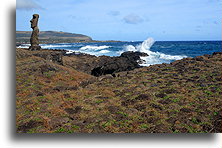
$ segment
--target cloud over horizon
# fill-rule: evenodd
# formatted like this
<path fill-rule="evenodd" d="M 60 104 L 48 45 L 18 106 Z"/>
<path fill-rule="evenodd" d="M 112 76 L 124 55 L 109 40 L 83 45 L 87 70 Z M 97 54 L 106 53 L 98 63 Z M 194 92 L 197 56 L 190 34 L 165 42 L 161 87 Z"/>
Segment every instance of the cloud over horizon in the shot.
<path fill-rule="evenodd" d="M 42 7 L 32 0 L 17 0 L 16 5 L 16 9 L 21 10 L 25 10 L 40 9 L 44 9 Z"/>
<path fill-rule="evenodd" d="M 139 16 L 135 14 L 130 14 L 126 16 L 123 18 L 123 19 L 125 23 L 130 24 L 137 24 L 143 22 L 143 19 Z"/>

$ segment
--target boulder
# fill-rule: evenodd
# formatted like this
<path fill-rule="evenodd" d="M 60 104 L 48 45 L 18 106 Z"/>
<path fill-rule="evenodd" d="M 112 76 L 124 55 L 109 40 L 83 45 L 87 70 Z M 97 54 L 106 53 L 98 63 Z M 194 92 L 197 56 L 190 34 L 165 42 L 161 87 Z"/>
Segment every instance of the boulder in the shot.
<path fill-rule="evenodd" d="M 141 60 L 140 57 L 141 56 L 149 56 L 145 53 L 137 52 L 125 52 L 121 54 L 122 55 L 118 57 L 114 57 L 102 56 L 97 58 L 99 58 L 97 63 L 95 67 L 92 69 L 91 74 L 98 77 L 99 76 L 108 74 L 112 74 L 123 71 L 127 71 L 132 70 L 136 68 L 140 68 L 139 61 Z"/>
<path fill-rule="evenodd" d="M 46 51 L 48 50 L 45 51 L 37 52 L 32 55 L 39 57 L 40 57 L 48 61 L 61 65 L 63 65 L 63 59 L 62 61 L 63 55 L 63 53 L 59 51 Z"/>

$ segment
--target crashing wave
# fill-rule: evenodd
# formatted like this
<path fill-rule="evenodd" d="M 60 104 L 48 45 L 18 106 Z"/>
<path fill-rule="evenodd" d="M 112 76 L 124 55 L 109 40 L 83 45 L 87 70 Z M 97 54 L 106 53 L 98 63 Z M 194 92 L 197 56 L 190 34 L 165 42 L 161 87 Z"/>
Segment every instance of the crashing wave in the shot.
<path fill-rule="evenodd" d="M 141 58 L 144 62 L 139 65 L 143 66 L 147 66 L 155 64 L 168 63 L 172 62 L 174 60 L 179 60 L 183 58 L 184 58 L 188 57 L 184 55 L 169 55 L 159 52 L 154 52 L 150 50 L 150 49 L 155 42 L 156 41 L 152 38 L 148 38 L 148 39 L 144 41 L 140 44 L 135 47 L 136 46 L 130 45 L 129 45 L 125 47 L 125 51 L 137 51 L 146 53 L 150 56 L 145 57 L 141 57 Z"/>
<path fill-rule="evenodd" d="M 88 46 L 84 46 L 79 49 L 82 50 L 99 50 L 109 48 L 112 46 L 101 45 L 103 46 L 96 46 L 86 45 Z"/>

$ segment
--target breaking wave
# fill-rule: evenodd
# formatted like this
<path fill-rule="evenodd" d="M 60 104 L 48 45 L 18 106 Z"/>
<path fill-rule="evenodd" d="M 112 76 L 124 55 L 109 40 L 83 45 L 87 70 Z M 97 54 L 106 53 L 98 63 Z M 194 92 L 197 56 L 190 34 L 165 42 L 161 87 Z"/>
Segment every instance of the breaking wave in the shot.
<path fill-rule="evenodd" d="M 100 46 L 96 46 L 86 45 L 88 46 L 84 46 L 79 49 L 82 50 L 99 50 L 109 48 L 111 47 L 109 46 L 104 45 Z"/>
<path fill-rule="evenodd" d="M 155 64 L 168 63 L 169 63 L 175 60 L 179 60 L 188 56 L 184 55 L 169 55 L 159 52 L 154 52 L 150 50 L 150 49 L 155 42 L 153 38 L 148 38 L 148 39 L 144 41 L 140 44 L 136 46 L 130 45 L 125 46 L 125 51 L 136 51 L 147 53 L 150 56 L 145 57 L 141 57 L 141 58 L 144 62 L 141 64 L 139 65 L 143 66 L 147 66 Z M 121 53 L 124 52 L 124 51 L 121 51 Z"/>

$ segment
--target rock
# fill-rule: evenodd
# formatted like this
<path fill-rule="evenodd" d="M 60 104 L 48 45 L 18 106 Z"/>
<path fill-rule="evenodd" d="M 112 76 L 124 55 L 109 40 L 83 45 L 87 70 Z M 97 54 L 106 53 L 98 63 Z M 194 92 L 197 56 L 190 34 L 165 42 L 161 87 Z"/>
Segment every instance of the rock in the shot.
<path fill-rule="evenodd" d="M 140 57 L 144 57 L 149 55 L 147 53 L 137 52 L 127 51 L 129 52 L 126 52 L 122 53 L 120 57 L 124 57 L 131 61 L 137 61 L 141 60 Z"/>
<path fill-rule="evenodd" d="M 120 57 L 114 57 L 102 56 L 97 58 L 99 58 L 97 63 L 95 67 L 92 69 L 91 74 L 98 77 L 99 76 L 108 74 L 112 74 L 123 71 L 127 71 L 132 70 L 136 68 L 139 68 L 140 66 L 138 62 L 140 60 L 140 56 L 149 56 L 145 53 L 137 52 L 123 52 Z"/>
<path fill-rule="evenodd" d="M 122 55 L 117 57 L 101 56 L 97 57 L 92 55 L 80 53 L 78 54 L 75 53 L 71 54 L 64 54 L 65 58 L 64 65 L 66 65 L 75 69 L 79 71 L 81 71 L 85 73 L 90 74 L 97 77 L 104 75 L 110 74 L 114 77 L 118 77 L 119 75 L 115 73 L 133 70 L 142 66 L 139 65 L 140 57 L 141 56 L 147 56 L 147 54 L 146 53 L 136 52 L 125 52 L 121 54 Z"/>
<path fill-rule="evenodd" d="M 97 80 L 102 81 L 108 79 L 112 79 L 114 77 L 110 74 L 105 75 L 98 78 L 100 79 Z"/>
<path fill-rule="evenodd" d="M 216 55 L 222 55 L 222 52 L 215 52 L 214 51 L 213 56 Z"/>
<path fill-rule="evenodd" d="M 50 51 L 44 50 L 46 51 L 37 52 L 32 55 L 40 57 L 48 61 L 61 65 L 63 65 L 63 53 L 59 51 Z"/>

